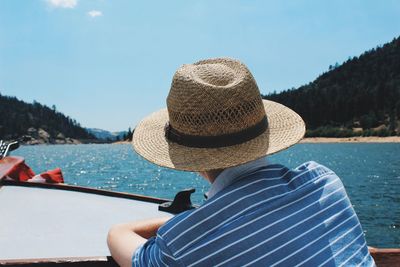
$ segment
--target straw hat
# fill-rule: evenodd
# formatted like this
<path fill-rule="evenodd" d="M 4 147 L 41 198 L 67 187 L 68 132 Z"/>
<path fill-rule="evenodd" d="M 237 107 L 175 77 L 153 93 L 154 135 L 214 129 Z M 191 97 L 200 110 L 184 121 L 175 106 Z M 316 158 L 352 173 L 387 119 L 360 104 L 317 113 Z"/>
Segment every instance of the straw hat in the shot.
<path fill-rule="evenodd" d="M 301 140 L 305 132 L 305 125 L 301 117 L 292 110 L 278 103 L 262 99 L 257 85 L 252 75 L 246 66 L 237 60 L 221 58 L 200 61 L 196 63 L 181 66 L 174 75 L 167 101 L 167 108 L 158 111 L 150 115 L 141 121 L 135 129 L 132 142 L 135 150 L 146 159 L 158 165 L 174 169 L 190 171 L 205 171 L 226 168 L 242 164 L 285 149 Z"/>

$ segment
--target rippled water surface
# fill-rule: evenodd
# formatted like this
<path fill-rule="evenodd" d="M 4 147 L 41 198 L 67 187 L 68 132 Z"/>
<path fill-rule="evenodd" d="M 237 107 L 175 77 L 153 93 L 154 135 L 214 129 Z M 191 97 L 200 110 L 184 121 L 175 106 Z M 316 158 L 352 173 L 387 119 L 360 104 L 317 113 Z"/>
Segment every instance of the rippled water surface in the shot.
<path fill-rule="evenodd" d="M 369 245 L 380 247 L 400 247 L 400 144 L 299 144 L 285 151 L 269 157 L 271 163 L 280 163 L 289 167 L 295 167 L 306 161 L 313 160 L 325 165 L 336 172 L 345 184 L 348 194 L 361 221 Z M 12 154 L 25 157 L 27 164 L 37 173 L 58 167 L 62 168 L 66 183 L 118 191 L 135 193 L 164 198 L 173 198 L 177 191 L 191 187 L 197 188 L 192 200 L 200 204 L 203 199 L 203 195 L 208 189 L 208 184 L 198 175 L 194 173 L 175 171 L 155 166 L 139 157 L 133 150 L 130 145 L 108 145 L 60 145 L 38 146 L 23 146 Z"/>

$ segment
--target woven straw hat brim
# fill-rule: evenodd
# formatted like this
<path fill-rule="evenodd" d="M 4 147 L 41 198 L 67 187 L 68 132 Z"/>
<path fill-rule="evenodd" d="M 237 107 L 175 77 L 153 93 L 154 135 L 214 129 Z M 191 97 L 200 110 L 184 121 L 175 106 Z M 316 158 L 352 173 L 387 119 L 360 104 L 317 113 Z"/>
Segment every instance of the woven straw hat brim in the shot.
<path fill-rule="evenodd" d="M 268 129 L 261 135 L 247 142 L 232 146 L 217 148 L 197 148 L 184 146 L 171 142 L 165 138 L 164 128 L 168 120 L 168 113 L 167 109 L 160 110 L 150 115 L 141 121 L 135 129 L 132 142 L 134 148 L 136 152 L 152 163 L 165 167 L 173 169 L 189 171 L 205 171 L 217 169 L 224 169 L 230 167 L 239 165 L 283 150 L 295 144 L 302 139 L 305 133 L 305 125 L 303 120 L 297 113 L 285 106 L 272 101 L 263 100 L 264 107 L 268 118 Z"/>

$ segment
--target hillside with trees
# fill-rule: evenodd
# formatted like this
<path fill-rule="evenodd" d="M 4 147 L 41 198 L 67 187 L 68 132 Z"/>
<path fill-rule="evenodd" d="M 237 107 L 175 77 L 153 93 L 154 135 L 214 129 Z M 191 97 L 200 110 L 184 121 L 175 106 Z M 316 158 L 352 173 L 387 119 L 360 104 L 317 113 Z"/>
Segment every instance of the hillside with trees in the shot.
<path fill-rule="evenodd" d="M 49 143 L 79 143 L 83 141 L 96 141 L 96 137 L 83 128 L 77 121 L 57 111 L 55 105 L 51 108 L 34 101 L 33 104 L 27 103 L 16 98 L 17 97 L 4 96 L 0 94 L 0 139 L 11 140 L 19 140 L 24 143 L 32 144 Z"/>
<path fill-rule="evenodd" d="M 307 128 L 307 136 L 342 137 L 380 135 L 378 136 L 400 135 L 400 125 L 399 121 L 400 115 L 400 36 L 389 43 L 370 50 L 357 57 L 350 58 L 341 65 L 329 66 L 329 71 L 325 72 L 312 82 L 298 88 L 294 88 L 278 93 L 274 93 L 263 96 L 263 98 L 279 102 L 291 108 L 300 114 L 306 122 Z"/>

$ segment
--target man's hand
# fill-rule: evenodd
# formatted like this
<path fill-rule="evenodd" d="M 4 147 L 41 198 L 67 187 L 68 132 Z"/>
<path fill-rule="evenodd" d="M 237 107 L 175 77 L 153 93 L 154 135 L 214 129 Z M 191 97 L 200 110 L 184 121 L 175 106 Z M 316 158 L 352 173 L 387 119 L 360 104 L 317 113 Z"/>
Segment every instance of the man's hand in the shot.
<path fill-rule="evenodd" d="M 108 234 L 107 241 L 108 246 L 112 256 L 117 263 L 121 266 L 132 266 L 132 258 L 133 254 L 140 245 L 144 244 L 147 240 L 149 238 L 156 235 L 157 230 L 167 221 L 171 218 L 169 217 L 163 217 L 161 218 L 157 218 L 128 223 L 115 225 L 110 229 Z"/>

